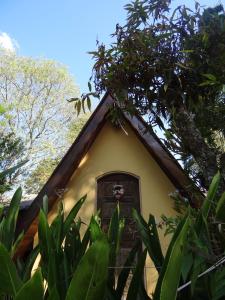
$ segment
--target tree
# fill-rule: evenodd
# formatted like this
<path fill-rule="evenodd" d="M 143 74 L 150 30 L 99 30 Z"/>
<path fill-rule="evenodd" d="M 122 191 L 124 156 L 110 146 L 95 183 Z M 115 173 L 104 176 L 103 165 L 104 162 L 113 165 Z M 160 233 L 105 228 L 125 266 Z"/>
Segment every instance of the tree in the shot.
<path fill-rule="evenodd" d="M 179 155 L 187 169 L 193 173 L 199 181 L 201 186 L 207 188 L 219 168 L 222 175 L 221 188 L 225 190 L 225 155 L 224 151 L 225 129 L 225 107 L 224 103 L 225 63 L 225 17 L 222 5 L 202 10 L 197 2 L 193 11 L 184 6 L 177 7 L 174 12 L 170 14 L 170 1 L 158 0 L 136 0 L 125 6 L 127 13 L 127 21 L 124 27 L 117 24 L 113 42 L 108 48 L 103 44 L 98 43 L 98 47 L 96 51 L 91 52 L 95 61 L 92 75 L 95 88 L 95 93 L 100 94 L 108 89 L 117 99 L 119 104 L 131 114 L 136 110 L 142 115 L 147 116 L 151 126 L 157 125 L 165 134 L 165 143 L 172 151 Z M 218 136 L 222 142 L 220 147 Z"/>
<path fill-rule="evenodd" d="M 80 132 L 86 123 L 89 118 L 91 114 L 89 113 L 84 113 L 86 114 L 81 114 L 77 119 L 72 122 L 71 123 L 69 127 L 68 133 L 66 139 L 66 140 L 70 146 L 71 145 L 77 137 Z"/>
<path fill-rule="evenodd" d="M 10 54 L 3 52 L 0 56 L 0 106 L 8 112 L 4 116 L 3 125 L 3 129 L 6 134 L 12 134 L 22 140 L 24 147 L 22 158 L 28 160 L 26 167 L 21 169 L 23 176 L 28 176 L 30 172 L 39 161 L 50 156 L 57 156 L 64 148 L 64 137 L 68 130 L 69 124 L 74 115 L 66 101 L 69 98 L 73 95 L 79 95 L 78 89 L 68 71 L 64 66 L 54 61 L 43 59 L 35 59 L 27 57 L 21 57 L 14 54 Z"/>
<path fill-rule="evenodd" d="M 23 163 L 21 158 L 23 151 L 23 142 L 12 133 L 5 133 L 4 128 L 5 123 L 5 119 L 7 115 L 7 111 L 0 104 L 0 123 L 1 127 L 0 132 L 0 201 L 4 203 L 5 193 L 6 192 L 10 191 L 13 185 L 17 179 L 19 174 L 19 168 Z"/>
<path fill-rule="evenodd" d="M 76 119 L 70 123 L 68 132 L 67 133 L 64 140 L 64 148 L 65 150 L 60 152 L 56 157 L 48 157 L 41 160 L 31 173 L 25 183 L 27 193 L 30 194 L 35 194 L 39 192 L 50 176 L 60 161 L 68 147 L 72 144 L 89 118 L 90 114 L 86 113 L 86 114 L 81 115 Z"/>
<path fill-rule="evenodd" d="M 20 165 L 22 162 L 21 158 L 23 150 L 23 145 L 20 139 L 16 138 L 12 133 L 10 134 L 4 135 L 4 133 L 2 133 L 0 139 L 0 201 L 4 203 L 4 193 L 10 191 L 13 185 L 16 181 L 18 179 L 18 175 L 20 174 L 19 170 L 16 166 Z M 9 173 L 8 170 L 12 170 Z"/>

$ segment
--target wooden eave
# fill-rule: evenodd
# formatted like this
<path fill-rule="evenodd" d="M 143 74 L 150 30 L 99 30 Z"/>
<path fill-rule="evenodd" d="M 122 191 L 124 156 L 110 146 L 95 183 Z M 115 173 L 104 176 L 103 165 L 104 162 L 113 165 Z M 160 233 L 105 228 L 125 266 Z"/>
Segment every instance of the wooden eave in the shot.
<path fill-rule="evenodd" d="M 24 236 L 18 248 L 17 256 L 23 256 L 27 249 L 33 241 L 34 236 L 37 231 L 39 211 L 43 203 L 43 197 L 47 194 L 49 203 L 49 212 L 59 197 L 59 192 L 65 188 L 70 178 L 89 149 L 106 121 L 107 114 L 110 108 L 115 102 L 110 94 L 107 92 L 85 125 L 76 139 L 50 177 L 30 206 L 23 214 L 21 218 L 19 218 L 17 226 L 17 235 L 24 230 Z M 191 185 L 193 185 L 192 181 L 186 175 L 181 167 L 176 160 L 165 147 L 153 131 L 151 132 L 147 130 L 147 125 L 141 117 L 135 115 L 131 117 L 128 113 L 123 113 L 125 119 L 131 127 L 140 141 L 141 141 L 152 156 L 177 189 L 184 191 Z"/>

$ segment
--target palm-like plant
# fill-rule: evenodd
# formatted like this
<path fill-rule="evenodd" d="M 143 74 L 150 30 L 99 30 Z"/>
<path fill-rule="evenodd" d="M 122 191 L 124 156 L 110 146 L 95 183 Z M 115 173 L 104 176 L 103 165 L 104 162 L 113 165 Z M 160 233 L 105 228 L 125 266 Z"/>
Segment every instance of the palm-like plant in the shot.
<path fill-rule="evenodd" d="M 150 215 L 148 223 L 133 209 L 133 217 L 136 223 L 140 238 L 129 254 L 120 272 L 114 272 L 117 268 L 117 262 L 116 258 L 120 250 L 120 243 L 124 222 L 120 215 L 119 205 L 115 210 L 106 234 L 101 228 L 101 220 L 98 215 L 92 217 L 83 236 L 81 236 L 82 221 L 76 217 L 85 200 L 86 196 L 79 200 L 66 218 L 64 216 L 63 206 L 60 202 L 57 216 L 49 226 L 47 219 L 47 202 L 45 197 L 43 208 L 40 212 L 38 232 L 39 236 L 39 243 L 24 263 L 12 261 L 18 241 L 14 234 L 21 196 L 21 189 L 16 191 L 7 214 L 3 216 L 0 222 L 0 295 L 2 299 L 9 296 L 13 299 L 33 299 L 80 300 L 87 299 L 122 300 L 151 299 L 144 286 L 144 271 L 147 253 L 150 257 L 159 271 L 159 277 L 152 300 L 199 299 L 223 300 L 225 296 L 225 270 L 222 266 L 219 270 L 216 264 L 213 270 L 209 269 L 220 257 L 215 256 L 215 244 L 212 238 L 212 227 L 220 246 L 224 248 L 224 237 L 223 230 L 225 218 L 224 216 L 225 194 L 218 200 L 218 185 L 221 175 L 217 174 L 212 182 L 207 196 L 202 206 L 198 211 L 188 207 L 186 214 L 181 220 L 174 233 L 165 257 L 163 256 L 154 217 Z M 35 272 L 33 276 L 31 270 L 39 252 L 41 257 L 39 268 Z"/>

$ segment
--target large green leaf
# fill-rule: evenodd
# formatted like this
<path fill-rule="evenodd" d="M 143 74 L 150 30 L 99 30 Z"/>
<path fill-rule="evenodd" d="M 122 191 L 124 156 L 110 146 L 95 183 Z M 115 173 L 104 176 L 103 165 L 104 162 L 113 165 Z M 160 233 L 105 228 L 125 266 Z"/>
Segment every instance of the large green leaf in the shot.
<path fill-rule="evenodd" d="M 206 199 L 205 199 L 201 208 L 202 213 L 205 218 L 207 218 L 210 210 L 211 206 L 213 206 L 213 203 L 215 199 L 217 192 L 220 179 L 220 173 L 218 172 L 214 177 L 210 185 L 207 195 Z"/>
<path fill-rule="evenodd" d="M 138 230 L 142 240 L 146 247 L 148 251 L 149 255 L 154 263 L 158 271 L 160 266 L 162 266 L 164 259 L 162 252 L 157 230 L 155 221 L 154 216 L 150 215 L 148 225 L 146 222 L 140 214 L 134 209 L 133 209 L 132 213 L 137 225 Z"/>
<path fill-rule="evenodd" d="M 22 282 L 19 277 L 17 273 L 17 271 L 13 262 L 8 252 L 5 247 L 1 244 L 0 245 L 0 295 L 3 294 L 15 296 L 17 292 L 18 292 L 22 285 Z"/>
<path fill-rule="evenodd" d="M 217 220 L 221 221 L 221 222 L 225 223 L 225 192 L 224 192 L 218 202 L 216 208 L 216 216 L 215 216 Z"/>
<path fill-rule="evenodd" d="M 68 265 L 69 265 L 71 277 L 74 271 L 76 264 L 77 266 L 77 261 L 78 257 L 83 250 L 81 250 L 82 246 L 80 237 L 80 233 L 79 231 L 80 225 L 75 223 L 74 222 L 71 226 L 70 230 L 66 236 L 65 241 L 64 252 L 66 255 Z M 86 248 L 83 253 L 84 254 L 86 250 Z"/>
<path fill-rule="evenodd" d="M 44 292 L 42 275 L 40 270 L 37 270 L 30 280 L 26 282 L 18 292 L 16 295 L 15 300 L 27 300 L 25 299 L 39 300 L 43 299 Z"/>
<path fill-rule="evenodd" d="M 99 239 L 101 239 L 103 235 L 103 232 L 98 221 L 99 221 L 99 217 L 97 216 L 92 216 L 89 226 L 90 234 L 91 237 L 91 241 L 94 242 Z"/>
<path fill-rule="evenodd" d="M 183 254 L 186 241 L 187 243 L 187 238 L 190 227 L 190 218 L 189 213 L 180 223 L 177 228 L 172 239 L 168 248 L 167 252 L 157 284 L 153 300 L 176 300 L 177 290 L 180 279 L 182 264 Z"/>
<path fill-rule="evenodd" d="M 106 282 L 108 271 L 109 249 L 108 243 L 104 238 L 93 243 L 88 250 L 81 260 L 75 272 L 73 277 L 69 288 L 67 293 L 66 300 L 92 300 L 103 299 L 104 294 L 106 286 Z"/>
<path fill-rule="evenodd" d="M 137 242 L 130 252 L 129 253 L 123 268 L 120 273 L 118 278 L 116 292 L 117 299 L 121 299 L 124 291 L 125 286 L 133 265 L 134 265 L 135 258 L 137 257 L 137 254 L 141 247 L 141 243 L 142 242 L 138 241 Z"/>
<path fill-rule="evenodd" d="M 222 268 L 217 271 L 215 271 L 211 274 L 210 278 L 211 296 L 211 300 L 221 300 L 225 298 L 225 268 Z"/>
<path fill-rule="evenodd" d="M 86 195 L 82 197 L 76 204 L 72 209 L 68 215 L 64 222 L 63 231 L 63 236 L 65 237 L 69 230 L 71 225 L 80 209 L 85 201 L 87 196 L 88 195 Z"/>
<path fill-rule="evenodd" d="M 125 220 L 120 218 L 120 210 L 119 205 L 117 205 L 115 210 L 114 211 L 110 221 L 108 232 L 108 236 L 111 246 L 113 245 L 115 251 L 114 255 L 116 255 L 118 253 L 119 249 L 122 232 L 124 228 L 125 224 Z"/>
<path fill-rule="evenodd" d="M 144 269 L 146 258 L 147 253 L 147 249 L 145 249 L 143 253 L 140 256 L 131 281 L 128 292 L 127 299 L 128 300 L 137 300 L 139 297 L 142 286 L 144 274 Z M 146 296 L 144 299 L 141 300 L 147 299 Z"/>
<path fill-rule="evenodd" d="M 40 210 L 39 219 L 38 231 L 39 241 L 39 245 L 41 256 L 43 261 L 47 263 L 49 258 L 49 253 L 51 246 L 51 234 L 49 226 L 46 215 L 45 214 L 42 210 Z"/>
<path fill-rule="evenodd" d="M 11 252 L 11 257 L 14 257 L 14 255 L 16 252 L 18 246 L 22 240 L 24 236 L 24 231 L 22 231 L 14 241 L 12 244 L 10 254 Z"/>
<path fill-rule="evenodd" d="M 14 241 L 16 226 L 20 203 L 22 196 L 22 189 L 20 188 L 18 188 L 14 194 L 10 203 L 9 209 L 8 209 L 6 218 L 5 219 L 4 227 L 2 228 L 4 231 L 4 240 L 2 241 L 5 246 L 10 252 Z"/>
<path fill-rule="evenodd" d="M 56 288 L 55 288 L 51 290 L 49 295 L 48 300 L 60 300 L 60 298 L 58 292 Z"/>
<path fill-rule="evenodd" d="M 30 277 L 33 266 L 37 257 L 39 253 L 39 245 L 38 245 L 34 248 L 33 248 L 29 255 L 27 257 L 23 267 L 22 274 L 22 279 L 23 281 L 27 281 Z"/>
<path fill-rule="evenodd" d="M 0 221 L 2 216 L 2 215 L 4 211 L 4 205 L 0 203 Z"/>
<path fill-rule="evenodd" d="M 50 227 L 51 234 L 53 238 L 54 242 L 55 247 L 56 246 L 57 251 L 58 253 L 61 249 L 61 246 L 64 238 L 63 233 L 63 217 L 64 219 L 63 205 L 61 201 L 59 204 L 58 211 L 58 213 L 54 220 L 53 221 Z"/>
<path fill-rule="evenodd" d="M 113 289 L 115 285 L 115 271 L 116 261 L 119 250 L 121 237 L 125 224 L 125 220 L 120 218 L 120 212 L 119 203 L 114 210 L 114 211 L 111 218 L 108 231 L 108 238 L 110 245 L 109 263 L 110 267 L 108 279 L 108 286 L 112 288 Z"/>

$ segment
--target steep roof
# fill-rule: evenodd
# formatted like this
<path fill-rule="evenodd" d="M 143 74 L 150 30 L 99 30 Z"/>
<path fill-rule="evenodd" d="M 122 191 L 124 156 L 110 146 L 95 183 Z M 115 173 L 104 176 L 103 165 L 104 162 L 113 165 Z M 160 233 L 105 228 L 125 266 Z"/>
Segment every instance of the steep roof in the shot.
<path fill-rule="evenodd" d="M 42 208 L 43 197 L 47 194 L 49 201 L 49 212 L 51 210 L 58 197 L 58 191 L 63 190 L 66 186 L 70 178 L 78 166 L 83 157 L 87 153 L 105 122 L 110 108 L 116 102 L 108 92 L 103 98 L 81 131 L 79 135 L 69 149 L 44 186 L 35 199 L 18 220 L 17 229 L 18 234 L 22 230 L 25 232 L 23 240 L 19 246 L 17 255 L 22 256 L 30 246 L 37 231 L 38 215 L 41 206 Z M 148 126 L 142 118 L 137 115 L 131 116 L 123 111 L 122 113 L 125 119 L 129 124 L 138 138 L 144 145 L 149 152 L 177 189 L 185 192 L 189 186 L 193 184 L 190 179 L 186 175 L 181 167 L 176 160 L 165 147 L 153 131 L 146 130 Z"/>

